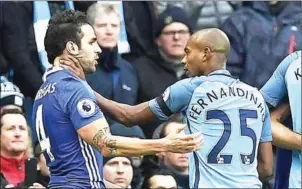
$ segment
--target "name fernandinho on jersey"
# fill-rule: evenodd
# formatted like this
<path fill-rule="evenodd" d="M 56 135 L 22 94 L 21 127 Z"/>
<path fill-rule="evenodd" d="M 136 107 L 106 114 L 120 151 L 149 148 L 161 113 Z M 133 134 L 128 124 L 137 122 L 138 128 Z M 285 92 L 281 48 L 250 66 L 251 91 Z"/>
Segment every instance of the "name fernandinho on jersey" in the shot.
<path fill-rule="evenodd" d="M 53 93 L 55 90 L 56 89 L 55 86 L 57 83 L 50 83 L 45 86 L 45 87 L 38 90 L 35 100 L 38 100 L 49 94 Z"/>
<path fill-rule="evenodd" d="M 262 120 L 264 120 L 265 111 L 264 110 L 264 105 L 260 98 L 259 100 L 257 96 L 253 92 L 253 91 L 244 90 L 244 89 L 237 87 L 226 87 L 222 88 L 221 86 L 221 88 L 207 92 L 205 94 L 206 98 L 202 98 L 198 99 L 196 103 L 191 107 L 190 111 L 189 116 L 194 119 L 197 120 L 197 116 L 201 114 L 204 109 L 210 104 L 217 100 L 226 98 L 230 97 L 237 98 L 243 98 L 250 101 L 254 103 L 257 109 L 259 109 L 259 110 L 262 115 Z"/>

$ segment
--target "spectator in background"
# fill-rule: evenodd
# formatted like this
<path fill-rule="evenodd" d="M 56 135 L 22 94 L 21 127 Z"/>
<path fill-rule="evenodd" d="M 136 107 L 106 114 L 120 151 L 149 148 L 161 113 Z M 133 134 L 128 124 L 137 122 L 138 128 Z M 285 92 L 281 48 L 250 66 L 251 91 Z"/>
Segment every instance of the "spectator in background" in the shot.
<path fill-rule="evenodd" d="M 138 82 L 136 72 L 130 63 L 123 59 L 120 54 L 118 54 L 117 44 L 120 36 L 121 26 L 121 18 L 117 7 L 113 4 L 94 3 L 87 9 L 87 16 L 88 20 L 92 25 L 96 35 L 98 44 L 101 48 L 102 52 L 99 55 L 98 64 L 96 68 L 96 72 L 91 74 L 86 74 L 86 80 L 93 90 L 99 93 L 107 98 L 118 102 L 132 105 L 136 104 L 138 88 Z M 105 116 L 111 128 L 114 124 L 117 129 L 124 126 L 107 116 Z"/>
<path fill-rule="evenodd" d="M 228 58 L 227 67 L 231 74 L 246 83 L 260 89 L 269 78 L 282 60 L 289 54 L 301 48 L 301 24 L 302 10 L 300 6 L 293 2 L 280 1 L 260 2 L 252 2 L 244 3 L 244 6 L 232 15 L 222 24 L 221 28 L 227 35 L 230 41 L 231 46 L 231 50 Z"/>
<path fill-rule="evenodd" d="M 156 5 L 157 1 L 123 1 L 124 16 L 125 20 L 125 25 L 127 34 L 127 38 L 131 49 L 130 53 L 124 54 L 123 57 L 127 60 L 131 62 L 142 56 L 148 55 L 150 51 L 156 50 L 155 37 L 153 32 L 156 28 L 156 21 L 158 14 L 157 7 Z"/>
<path fill-rule="evenodd" d="M 123 8 L 123 12 L 124 16 L 125 26 L 127 37 L 130 47 L 130 52 L 122 55 L 124 59 L 131 62 L 140 57 L 140 56 L 144 56 L 148 54 L 151 49 L 156 49 L 156 46 L 154 40 L 155 39 L 153 31 L 156 29 L 154 24 L 158 13 L 157 8 L 157 1 L 122 1 Z M 83 12 L 87 12 L 88 7 L 97 1 L 77 1 L 73 3 L 75 4 L 75 9 Z"/>
<path fill-rule="evenodd" d="M 120 125 L 115 124 L 110 128 L 112 134 L 118 136 L 132 137 L 136 138 L 145 139 L 145 136 L 142 130 L 139 126 L 134 126 L 129 128 L 124 126 L 120 126 Z M 131 187 L 132 189 L 136 189 L 136 188 L 140 189 L 143 181 L 142 174 L 143 170 L 141 166 L 142 160 L 144 156 L 135 157 L 137 156 L 133 157 L 131 157 L 132 166 L 133 170 L 133 177 L 131 183 Z"/>
<path fill-rule="evenodd" d="M 6 70 L 7 73 L 10 69 L 14 69 L 14 74 L 12 79 L 15 84 L 20 88 L 23 94 L 27 97 L 34 97 L 39 88 L 42 83 L 42 70 L 40 64 L 36 45 L 35 41 L 33 25 L 33 2 L 11 2 L 7 1 L 2 3 L 2 19 L 0 27 L 1 34 L 0 39 L 0 45 L 2 49 L 4 59 L 7 63 Z"/>
<path fill-rule="evenodd" d="M 189 188 L 189 165 L 188 154 L 175 153 L 163 152 L 165 153 L 160 153 L 156 155 L 159 157 L 161 167 L 163 168 L 167 168 L 171 170 L 175 179 L 177 182 L 179 187 L 184 188 Z M 160 126 L 161 130 L 159 138 L 163 138 L 172 132 L 175 132 L 179 125 L 183 125 L 185 123 L 173 121 L 169 121 L 165 122 Z"/>
<path fill-rule="evenodd" d="M 127 157 L 112 157 L 110 158 L 104 157 L 103 162 L 104 167 L 103 169 L 104 179 L 123 188 L 131 188 L 130 184 L 132 180 L 133 176 L 133 169 L 132 165 L 131 158 Z"/>
<path fill-rule="evenodd" d="M 22 93 L 20 92 L 19 88 L 12 83 L 7 81 L 0 83 L 0 112 L 1 114 L 4 110 L 11 109 L 17 109 L 22 112 L 24 113 L 23 110 L 23 103 L 24 97 Z"/>
<path fill-rule="evenodd" d="M 160 95 L 168 86 L 185 77 L 184 67 L 181 60 L 185 53 L 184 50 L 186 44 L 190 36 L 191 30 L 192 28 L 189 20 L 183 9 L 177 7 L 173 7 L 167 9 L 159 15 L 156 25 L 157 26 L 155 31 L 156 39 L 157 49 L 152 52 L 148 55 L 143 56 L 133 62 L 138 75 L 139 83 L 138 102 L 145 102 Z M 160 121 L 155 121 L 150 124 L 143 125 L 142 127 L 147 138 L 151 137 L 153 132 L 153 128 L 161 123 Z"/>
<path fill-rule="evenodd" d="M 201 29 L 212 28 L 218 28 L 226 19 L 232 13 L 234 8 L 239 5 L 237 3 L 225 1 L 169 1 L 159 1 L 158 4 L 158 8 L 160 12 L 162 12 L 167 8 L 174 6 L 176 6 L 184 9 L 192 22 L 193 32 L 197 31 Z"/>
<path fill-rule="evenodd" d="M 46 162 L 46 160 L 42 152 L 40 145 L 41 144 L 37 141 L 35 144 L 34 149 L 34 157 L 37 158 L 38 162 L 37 167 L 37 182 L 41 184 L 45 187 L 47 187 L 50 179 L 50 172 Z"/>
<path fill-rule="evenodd" d="M 148 170 L 148 172 L 145 177 L 142 188 L 145 189 L 174 189 L 178 188 L 177 185 L 177 183 L 170 171 L 165 169 L 150 169 L 152 170 Z"/>
<path fill-rule="evenodd" d="M 32 150 L 31 147 L 31 139 L 30 130 L 28 126 L 24 116 L 23 116 L 22 112 L 17 109 L 8 109 L 3 111 L 0 117 L 0 124 L 1 130 L 0 134 L 1 138 L 1 165 L 0 170 L 4 175 L 8 182 L 8 184 L 12 184 L 16 187 L 18 184 L 23 183 L 25 176 L 25 159 L 30 156 Z"/>

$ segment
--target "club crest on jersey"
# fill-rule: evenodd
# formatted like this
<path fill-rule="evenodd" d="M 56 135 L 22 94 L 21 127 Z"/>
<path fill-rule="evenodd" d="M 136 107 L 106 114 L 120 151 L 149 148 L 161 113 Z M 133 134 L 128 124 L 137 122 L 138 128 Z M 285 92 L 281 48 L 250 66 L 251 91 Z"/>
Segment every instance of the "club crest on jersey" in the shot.
<path fill-rule="evenodd" d="M 170 88 L 167 88 L 162 95 L 163 100 L 166 102 L 168 100 L 170 93 Z"/>
<path fill-rule="evenodd" d="M 82 117 L 88 117 L 94 114 L 95 113 L 95 109 L 96 109 L 95 105 L 93 101 L 89 99 L 84 99 L 80 100 L 77 104 L 77 109 L 79 113 Z"/>

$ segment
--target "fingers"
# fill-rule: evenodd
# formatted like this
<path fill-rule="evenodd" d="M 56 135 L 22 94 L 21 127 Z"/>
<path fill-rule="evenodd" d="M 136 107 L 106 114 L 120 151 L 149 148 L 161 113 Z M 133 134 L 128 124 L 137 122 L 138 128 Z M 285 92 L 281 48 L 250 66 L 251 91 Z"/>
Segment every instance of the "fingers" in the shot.
<path fill-rule="evenodd" d="M 182 153 L 186 153 L 194 151 L 197 151 L 201 149 L 199 148 L 201 148 L 204 141 L 202 136 L 201 133 L 197 132 L 199 133 L 195 133 L 190 135 L 185 136 L 181 136 L 180 138 L 182 141 L 183 146 L 184 150 Z"/>
<path fill-rule="evenodd" d="M 200 132 L 196 132 L 198 133 L 194 133 L 189 135 L 185 135 L 181 137 L 180 138 L 186 141 L 188 141 L 196 139 L 203 136 L 201 134 Z"/>
<path fill-rule="evenodd" d="M 77 55 L 76 57 L 70 56 L 72 55 L 67 55 L 70 60 L 76 65 L 76 67 L 80 68 L 81 66 L 77 58 L 79 58 L 82 57 Z"/>

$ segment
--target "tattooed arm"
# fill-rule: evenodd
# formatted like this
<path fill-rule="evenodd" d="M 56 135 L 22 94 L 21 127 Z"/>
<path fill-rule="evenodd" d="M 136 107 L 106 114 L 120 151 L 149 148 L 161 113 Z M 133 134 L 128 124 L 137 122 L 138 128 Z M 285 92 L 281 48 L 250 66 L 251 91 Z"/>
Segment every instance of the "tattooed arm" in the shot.
<path fill-rule="evenodd" d="M 179 134 L 185 127 L 181 128 L 176 132 L 170 134 L 165 138 L 154 140 L 140 139 L 127 137 L 115 136 L 111 135 L 109 127 L 107 122 L 105 118 L 101 118 L 77 130 L 80 137 L 100 151 L 105 157 L 112 156 L 126 156 L 124 155 L 135 156 L 153 154 L 166 151 L 178 153 L 185 153 L 198 150 L 200 148 L 203 141 L 201 137 L 199 132 L 191 135 L 185 135 Z"/>

